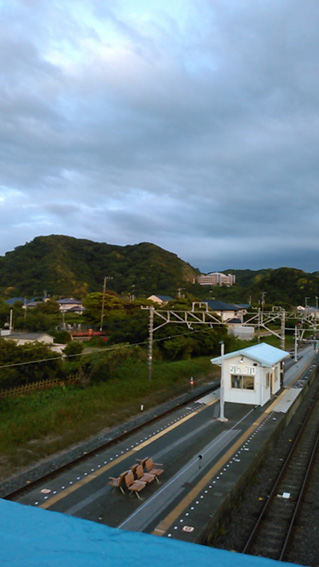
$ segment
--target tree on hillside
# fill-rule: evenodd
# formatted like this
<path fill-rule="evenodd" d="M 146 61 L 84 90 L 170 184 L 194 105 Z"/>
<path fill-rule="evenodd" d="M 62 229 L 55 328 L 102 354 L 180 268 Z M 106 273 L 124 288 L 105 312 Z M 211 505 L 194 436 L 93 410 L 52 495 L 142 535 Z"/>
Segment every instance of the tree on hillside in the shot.
<path fill-rule="evenodd" d="M 59 306 L 57 302 L 51 300 L 46 302 L 40 303 L 34 307 L 25 309 L 22 307 L 15 311 L 14 324 L 15 329 L 22 329 L 35 332 L 48 332 L 58 326 L 62 321 L 62 316 L 59 310 Z"/>
<path fill-rule="evenodd" d="M 60 378 L 64 377 L 61 357 L 51 351 L 51 349 L 42 343 L 36 343 L 17 346 L 15 342 L 6 339 L 0 338 L 0 387 L 7 388 L 32 382 L 45 379 Z"/>
<path fill-rule="evenodd" d="M 106 325 L 109 318 L 114 311 L 119 312 L 123 311 L 124 305 L 123 301 L 118 297 L 116 293 L 108 290 L 105 294 L 98 292 L 88 294 L 83 300 L 83 306 L 86 308 L 82 318 L 89 324 L 94 325 L 100 325 L 102 322 L 102 326 Z"/>

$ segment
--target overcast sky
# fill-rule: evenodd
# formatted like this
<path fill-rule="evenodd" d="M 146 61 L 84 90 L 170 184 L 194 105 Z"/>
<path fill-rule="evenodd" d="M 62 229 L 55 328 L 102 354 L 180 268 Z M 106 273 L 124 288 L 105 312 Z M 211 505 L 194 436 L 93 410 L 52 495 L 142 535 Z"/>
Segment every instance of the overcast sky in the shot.
<path fill-rule="evenodd" d="M 310 272 L 318 270 L 319 204 L 319 71 L 319 1 L 311 0 L 0 0 L 0 90 L 0 256 L 40 235 L 61 234 L 119 245 L 151 242 L 171 251 L 203 272 L 242 269 L 294 267 Z"/>

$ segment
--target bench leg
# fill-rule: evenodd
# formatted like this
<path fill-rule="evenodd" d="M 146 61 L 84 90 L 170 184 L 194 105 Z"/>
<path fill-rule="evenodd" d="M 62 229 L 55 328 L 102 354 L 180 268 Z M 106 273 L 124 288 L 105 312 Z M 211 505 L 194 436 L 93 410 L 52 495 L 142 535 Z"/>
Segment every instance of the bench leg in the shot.
<path fill-rule="evenodd" d="M 133 490 L 133 491 L 130 492 L 130 495 L 134 495 L 132 494 L 135 493 L 138 499 L 141 500 L 142 500 L 138 492 Z"/>

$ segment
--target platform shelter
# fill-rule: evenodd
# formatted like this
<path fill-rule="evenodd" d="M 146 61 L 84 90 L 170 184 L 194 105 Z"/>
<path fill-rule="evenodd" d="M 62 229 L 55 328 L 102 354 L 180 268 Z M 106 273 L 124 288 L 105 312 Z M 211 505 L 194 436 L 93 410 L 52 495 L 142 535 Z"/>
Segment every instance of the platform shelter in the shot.
<path fill-rule="evenodd" d="M 283 383 L 284 365 L 284 361 L 291 353 L 261 342 L 260 344 L 245 348 L 211 359 L 211 363 L 221 366 L 222 370 L 222 381 L 224 393 L 224 402 L 230 402 L 257 405 L 262 406 L 271 399 L 271 397 L 279 391 Z"/>

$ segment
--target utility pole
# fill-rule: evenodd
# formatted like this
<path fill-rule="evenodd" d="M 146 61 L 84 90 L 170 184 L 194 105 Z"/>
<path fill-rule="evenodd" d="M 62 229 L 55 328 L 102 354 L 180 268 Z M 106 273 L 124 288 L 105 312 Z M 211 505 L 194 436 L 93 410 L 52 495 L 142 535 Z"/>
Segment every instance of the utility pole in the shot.
<path fill-rule="evenodd" d="M 260 342 L 260 338 L 261 322 L 261 310 L 259 306 L 258 311 L 257 328 L 257 335 L 258 333 L 257 340 L 259 344 Z"/>
<path fill-rule="evenodd" d="M 261 301 L 262 311 L 265 303 L 265 298 L 266 292 L 262 292 L 261 296 L 262 298 L 261 297 Z"/>
<path fill-rule="evenodd" d="M 149 326 L 149 334 L 148 355 L 148 380 L 151 381 L 152 379 L 152 359 L 153 339 L 154 318 L 154 310 L 155 310 L 154 306 L 151 306 L 149 310 L 150 311 Z"/>
<path fill-rule="evenodd" d="M 184 288 L 178 288 L 177 291 L 177 298 L 180 299 L 182 298 L 182 290 L 183 292 Z"/>
<path fill-rule="evenodd" d="M 228 420 L 224 415 L 224 343 L 225 342 L 221 341 L 221 369 L 220 390 L 220 415 L 218 419 L 219 421 L 224 422 L 228 421 Z"/>
<path fill-rule="evenodd" d="M 104 312 L 105 302 L 106 283 L 107 278 L 108 277 L 104 277 L 103 292 L 102 302 L 101 317 L 100 327 L 100 331 L 102 331 L 103 325 Z"/>
<path fill-rule="evenodd" d="M 285 314 L 285 310 L 283 309 L 282 308 L 281 326 L 281 347 L 283 351 L 285 348 L 285 318 L 286 320 Z"/>
<path fill-rule="evenodd" d="M 295 325 L 295 344 L 294 353 L 294 357 L 295 363 L 298 359 L 297 353 L 298 343 L 298 336 L 297 325 Z"/>

